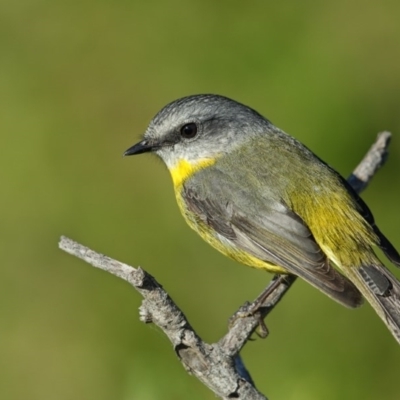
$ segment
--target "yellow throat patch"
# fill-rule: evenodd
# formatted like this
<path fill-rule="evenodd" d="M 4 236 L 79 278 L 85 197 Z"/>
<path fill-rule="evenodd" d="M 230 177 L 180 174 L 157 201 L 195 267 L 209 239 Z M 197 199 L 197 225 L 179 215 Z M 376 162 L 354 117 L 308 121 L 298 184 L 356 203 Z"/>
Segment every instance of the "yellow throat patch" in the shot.
<path fill-rule="evenodd" d="M 187 179 L 191 177 L 195 173 L 203 169 L 212 165 L 216 162 L 216 158 L 212 159 L 203 159 L 193 163 L 183 159 L 179 160 L 175 166 L 170 169 L 171 175 L 175 189 L 179 188 L 185 181 Z"/>

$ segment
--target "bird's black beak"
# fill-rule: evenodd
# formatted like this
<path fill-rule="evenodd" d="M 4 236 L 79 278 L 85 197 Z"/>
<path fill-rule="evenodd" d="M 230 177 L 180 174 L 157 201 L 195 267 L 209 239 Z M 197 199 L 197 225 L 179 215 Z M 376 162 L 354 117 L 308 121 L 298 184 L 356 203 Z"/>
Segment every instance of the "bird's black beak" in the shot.
<path fill-rule="evenodd" d="M 155 146 L 151 144 L 146 140 L 142 140 L 142 141 L 134 145 L 128 149 L 124 152 L 124 156 L 128 156 L 135 155 L 147 152 L 151 152 L 156 146 Z"/>

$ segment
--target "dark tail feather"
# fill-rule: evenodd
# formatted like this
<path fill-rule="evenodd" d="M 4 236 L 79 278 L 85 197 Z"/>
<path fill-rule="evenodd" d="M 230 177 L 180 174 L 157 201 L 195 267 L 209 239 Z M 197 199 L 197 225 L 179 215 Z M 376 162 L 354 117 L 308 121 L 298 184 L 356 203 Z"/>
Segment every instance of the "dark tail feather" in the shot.
<path fill-rule="evenodd" d="M 400 255 L 398 252 L 390 242 L 379 229 L 376 225 L 372 225 L 375 232 L 379 238 L 380 241 L 379 246 L 386 256 L 392 263 L 398 267 L 400 267 Z"/>
<path fill-rule="evenodd" d="M 382 265 L 373 265 L 357 268 L 352 268 L 346 269 L 346 274 L 356 285 L 362 294 L 375 310 L 386 325 L 399 344 L 400 344 L 400 282 L 393 276 L 391 272 Z"/>

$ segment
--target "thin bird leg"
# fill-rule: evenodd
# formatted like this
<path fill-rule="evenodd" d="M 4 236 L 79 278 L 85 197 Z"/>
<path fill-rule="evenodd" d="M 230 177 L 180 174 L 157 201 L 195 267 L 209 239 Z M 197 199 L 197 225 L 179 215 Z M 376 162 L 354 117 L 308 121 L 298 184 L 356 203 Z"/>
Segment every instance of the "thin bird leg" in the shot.
<path fill-rule="evenodd" d="M 277 290 L 279 286 L 283 284 L 286 286 L 291 285 L 292 281 L 296 277 L 290 277 L 287 275 L 275 275 L 272 279 L 270 283 L 252 303 L 247 303 L 243 306 L 230 318 L 229 324 L 231 327 L 238 318 L 245 318 L 258 313 L 259 325 L 257 333 L 261 338 L 266 338 L 269 332 L 264 320 L 266 313 L 261 311 L 260 309 L 269 307 L 264 304 L 270 296 Z M 271 300 L 272 306 L 274 306 L 276 301 L 273 297 Z"/>
<path fill-rule="evenodd" d="M 287 276 L 288 275 L 275 275 L 272 279 L 270 283 L 261 293 L 250 305 L 250 307 L 249 311 L 252 313 L 256 312 L 259 308 L 263 306 L 268 297 L 283 283 L 285 283 Z"/>

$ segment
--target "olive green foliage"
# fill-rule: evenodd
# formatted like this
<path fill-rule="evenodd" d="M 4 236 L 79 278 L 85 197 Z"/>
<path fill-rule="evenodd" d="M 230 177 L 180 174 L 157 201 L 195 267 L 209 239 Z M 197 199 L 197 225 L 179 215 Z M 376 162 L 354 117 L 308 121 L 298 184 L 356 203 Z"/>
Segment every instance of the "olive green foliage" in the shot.
<path fill-rule="evenodd" d="M 268 274 L 241 266 L 219 254 L 188 229 L 178 211 L 167 171 L 153 156 L 123 159 L 122 152 L 136 141 L 156 111 L 172 99 L 189 94 L 207 92 L 223 94 L 250 105 L 311 148 L 346 176 L 360 159 L 381 129 L 394 132 L 390 159 L 364 195 L 384 233 L 400 249 L 400 45 L 400 3 L 388 0 L 319 2 L 233 1 L 75 1 L 5 0 L 0 3 L 0 130 L 2 137 L 1 165 L 0 374 L 0 398 L 10 400 L 127 399 L 215 399 L 214 395 L 183 370 L 166 338 L 155 328 L 138 322 L 139 295 L 123 282 L 57 250 L 58 237 L 63 233 L 93 248 L 135 266 L 140 265 L 156 276 L 186 313 L 204 339 L 211 342 L 225 334 L 228 318 L 240 304 L 255 297 L 271 278 Z M 273 399 L 398 399 L 398 375 L 400 368 L 400 349 L 368 305 L 354 311 L 341 307 L 301 281 L 267 319 L 271 337 L 249 343 L 242 354 L 260 390 Z"/>

